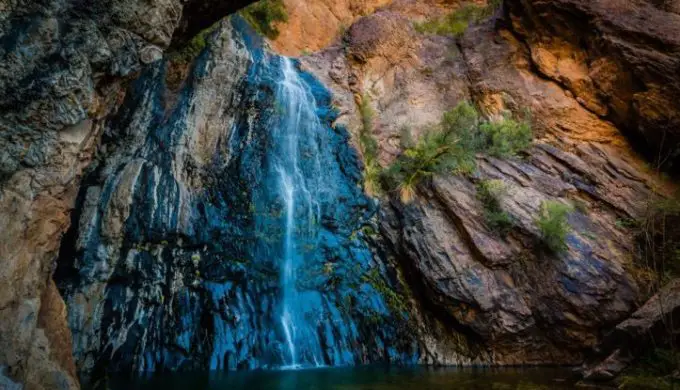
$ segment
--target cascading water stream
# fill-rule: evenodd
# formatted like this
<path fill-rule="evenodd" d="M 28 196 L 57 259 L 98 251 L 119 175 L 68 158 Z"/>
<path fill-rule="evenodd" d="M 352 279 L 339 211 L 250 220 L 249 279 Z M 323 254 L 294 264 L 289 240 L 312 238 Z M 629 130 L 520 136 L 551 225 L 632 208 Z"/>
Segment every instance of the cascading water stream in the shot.
<path fill-rule="evenodd" d="M 167 106 L 166 71 L 162 61 L 148 67 L 132 85 L 117 116 L 106 125 L 123 139 L 111 138 L 106 160 L 88 175 L 79 195 L 83 209 L 74 222 L 59 262 L 57 282 L 69 310 L 69 325 L 75 330 L 74 354 L 82 366 L 93 365 L 93 379 L 109 370 L 123 372 L 262 369 L 352 365 L 388 361 L 417 362 L 418 346 L 391 288 L 396 286 L 386 262 L 370 246 L 376 205 L 361 190 L 361 169 L 345 128 L 333 125 L 338 116 L 328 89 L 291 59 L 272 54 L 241 18 L 231 18 L 196 61 L 172 105 Z"/>
<path fill-rule="evenodd" d="M 317 178 L 305 176 L 300 165 L 301 146 L 313 162 L 312 174 L 320 174 L 315 132 L 319 130 L 320 124 L 314 110 L 314 99 L 301 80 L 290 59 L 281 57 L 281 67 L 282 79 L 277 88 L 277 101 L 284 106 L 281 113 L 282 119 L 278 127 L 279 138 L 282 142 L 275 164 L 275 169 L 279 176 L 279 187 L 285 206 L 285 223 L 281 279 L 282 295 L 282 304 L 281 325 L 283 329 L 288 350 L 287 368 L 296 368 L 311 364 L 318 366 L 323 362 L 320 344 L 314 328 L 303 317 L 301 298 L 297 291 L 297 269 L 304 259 L 297 246 L 315 240 L 314 224 L 320 217 L 319 205 L 316 199 L 318 192 Z"/>

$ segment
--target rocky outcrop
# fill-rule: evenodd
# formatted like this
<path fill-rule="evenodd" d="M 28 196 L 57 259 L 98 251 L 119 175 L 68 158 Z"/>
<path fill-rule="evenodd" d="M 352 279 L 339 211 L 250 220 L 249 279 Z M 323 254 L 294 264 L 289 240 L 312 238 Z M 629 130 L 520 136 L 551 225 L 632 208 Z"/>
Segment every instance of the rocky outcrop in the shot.
<path fill-rule="evenodd" d="M 373 13 L 378 8 L 391 2 L 391 0 L 321 0 L 315 1 L 293 0 L 285 0 L 284 3 L 289 20 L 280 24 L 280 35 L 271 42 L 274 50 L 284 55 L 297 56 L 304 52 L 313 52 L 326 47 L 335 40 L 339 39 L 346 29 L 354 23 L 359 17 Z"/>
<path fill-rule="evenodd" d="M 222 22 L 206 49 L 197 58 L 176 97 L 165 86 L 166 62 L 149 67 L 132 85 L 119 111 L 107 124 L 101 152 L 81 188 L 74 224 L 63 244 L 55 277 L 67 304 L 77 366 L 84 383 L 93 384 L 111 372 L 133 373 L 150 371 L 258 369 L 294 365 L 346 365 L 381 361 L 412 362 L 417 354 L 416 338 L 408 332 L 407 321 L 395 289 L 399 288 L 389 263 L 369 248 L 376 206 L 361 192 L 359 163 L 344 129 L 330 127 L 335 118 L 328 92 L 308 74 L 300 73 L 291 60 L 271 54 L 239 18 Z M 295 302 L 286 301 L 291 293 Z"/>
<path fill-rule="evenodd" d="M 514 31 L 526 44 L 536 71 L 572 93 L 583 107 L 604 120 L 610 121 L 639 144 L 638 149 L 646 153 L 653 162 L 677 166 L 680 137 L 680 44 L 680 18 L 677 2 L 597 0 L 563 0 L 555 1 L 527 0 L 507 3 Z"/>
<path fill-rule="evenodd" d="M 58 295 L 49 283 L 62 235 L 67 229 L 83 169 L 89 164 L 103 130 L 103 120 L 121 101 L 125 80 L 134 77 L 144 66 L 160 59 L 164 49 L 170 44 L 174 30 L 180 25 L 197 26 L 197 15 L 180 1 L 104 1 L 86 2 L 62 0 L 41 1 L 3 0 L 0 4 L 0 137 L 0 232 L 4 240 L 0 246 L 0 283 L 3 287 L 0 297 L 0 365 L 8 366 L 8 374 L 31 388 L 76 388 L 77 383 L 71 374 L 73 363 L 68 353 L 68 333 L 61 318 Z M 227 12 L 240 4 L 230 1 Z M 221 15 L 213 13 L 208 17 L 217 20 Z"/>
<path fill-rule="evenodd" d="M 638 290 L 628 270 L 637 254 L 628 229 L 616 221 L 641 217 L 651 199 L 669 189 L 632 150 L 622 127 L 587 104 L 585 97 L 542 72 L 529 42 L 540 41 L 539 32 L 519 28 L 524 25 L 501 11 L 488 22 L 471 28 L 459 39 L 421 34 L 412 28 L 414 6 L 406 2 L 395 2 L 392 6 L 357 21 L 348 31 L 343 44 L 302 59 L 304 64 L 333 88 L 345 124 L 356 131 L 362 122 L 355 105 L 358 95 L 368 95 L 376 112 L 372 134 L 380 146 L 379 159 L 385 167 L 401 152 L 400 140 L 406 128 L 415 139 L 460 100 L 472 100 L 490 118 L 530 109 L 533 119 L 536 145 L 519 159 L 502 160 L 479 156 L 477 173 L 469 177 L 440 176 L 420 186 L 416 200 L 407 205 L 395 200 L 382 203 L 381 230 L 413 287 L 421 293 L 429 312 L 488 351 L 488 362 L 499 364 L 579 363 L 601 339 L 601 331 L 621 321 L 635 308 Z M 558 255 L 542 249 L 534 221 L 544 200 L 551 200 L 578 206 L 569 218 L 568 251 Z M 487 179 L 502 180 L 507 190 L 501 205 L 515 223 L 509 234 L 499 235 L 488 226 L 475 186 Z M 529 4 L 516 4 L 505 11 L 530 10 Z M 555 8 L 551 17 L 565 10 Z M 672 94 L 662 96 L 672 103 Z"/>
<path fill-rule="evenodd" d="M 619 324 L 605 336 L 604 340 L 598 347 L 598 354 L 605 357 L 604 359 L 584 366 L 583 371 L 584 379 L 590 381 L 608 381 L 619 375 L 633 362 L 634 358 L 654 348 L 661 348 L 677 342 L 670 337 L 675 337 L 674 324 L 680 320 L 680 280 L 676 279 L 665 286 L 628 318 Z"/>
<path fill-rule="evenodd" d="M 324 48 L 296 63 L 294 73 L 314 114 L 305 118 L 320 126 L 299 154 L 310 180 L 328 179 L 334 186 L 318 186 L 325 208 L 306 224 L 314 232 L 301 283 L 307 309 L 321 314 L 306 359 L 320 355 L 327 364 L 416 360 L 436 364 L 501 364 L 578 363 L 603 339 L 602 331 L 622 322 L 635 308 L 640 293 L 628 269 L 636 255 L 630 229 L 619 221 L 641 217 L 649 200 L 672 189 L 632 151 L 630 139 L 645 141 L 640 150 L 673 167 L 678 138 L 678 7 L 671 2 L 634 1 L 510 0 L 491 19 L 455 38 L 417 33 L 412 23 L 458 7 L 458 1 L 303 2 L 287 0 L 290 21 L 272 46 L 287 54 Z M 242 2 L 160 0 L 139 2 L 120 0 L 102 2 L 0 0 L 0 234 L 0 285 L 0 384 L 9 387 L 20 381 L 28 388 L 77 388 L 76 370 L 87 379 L 102 377 L 107 369 L 133 371 L 165 369 L 252 368 L 285 363 L 285 326 L 279 326 L 280 274 L 282 205 L 272 189 L 282 182 L 269 165 L 287 139 L 275 131 L 284 110 L 276 96 L 285 62 L 225 24 L 214 37 L 210 48 L 178 71 L 163 61 L 163 51 L 174 42 L 177 47 Z M 365 95 L 376 112 L 371 133 L 379 144 L 379 162 L 386 167 L 401 153 L 404 134 L 417 138 L 460 100 L 472 100 L 489 119 L 531 110 L 535 135 L 535 146 L 517 158 L 504 160 L 479 155 L 477 173 L 467 176 L 441 175 L 421 184 L 409 205 L 387 196 L 378 206 L 360 192 L 360 172 L 348 143 L 354 143 L 361 120 L 356 103 Z M 542 248 L 534 219 L 545 199 L 575 205 L 565 253 L 556 254 Z M 500 205 L 513 219 L 513 228 L 502 236 L 488 225 L 475 186 L 487 179 L 501 180 L 508 191 Z M 66 308 L 51 278 L 57 253 L 60 259 L 55 281 L 67 300 Z M 616 371 L 618 356 L 611 355 L 606 370 Z M 332 99 L 309 71 L 335 92 Z M 60 246 L 60 240 L 72 220 L 71 230 Z"/>

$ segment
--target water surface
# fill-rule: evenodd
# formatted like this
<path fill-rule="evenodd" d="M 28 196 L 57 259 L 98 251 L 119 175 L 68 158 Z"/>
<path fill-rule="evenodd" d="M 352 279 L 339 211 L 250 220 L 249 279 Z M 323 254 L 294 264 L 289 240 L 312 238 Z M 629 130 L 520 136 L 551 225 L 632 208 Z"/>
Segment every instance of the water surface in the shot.
<path fill-rule="evenodd" d="M 257 390 L 261 389 L 292 390 L 392 390 L 410 389 L 423 390 L 464 389 L 526 390 L 533 389 L 574 389 L 574 384 L 569 369 L 559 368 L 444 368 L 436 369 L 420 367 L 407 368 L 372 367 L 332 368 L 323 368 L 300 370 L 229 372 L 223 372 L 207 374 L 166 374 L 132 381 L 113 377 L 110 382 L 110 390 L 184 389 L 201 390 Z"/>

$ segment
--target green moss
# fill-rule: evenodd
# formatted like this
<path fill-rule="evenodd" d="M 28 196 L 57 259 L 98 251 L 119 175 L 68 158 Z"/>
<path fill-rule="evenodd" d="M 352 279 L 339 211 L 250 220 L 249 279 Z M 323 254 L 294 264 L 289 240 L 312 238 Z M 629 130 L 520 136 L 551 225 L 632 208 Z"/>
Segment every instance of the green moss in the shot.
<path fill-rule="evenodd" d="M 636 361 L 631 368 L 629 368 L 620 380 L 620 389 L 672 389 L 679 385 L 677 382 L 671 379 L 671 376 L 678 367 L 679 363 L 677 354 L 668 349 L 657 348 L 649 351 Z"/>
<path fill-rule="evenodd" d="M 465 4 L 443 17 L 431 19 L 421 23 L 415 23 L 414 26 L 417 31 L 421 33 L 426 33 L 440 35 L 449 35 L 457 37 L 464 34 L 470 24 L 475 24 L 480 22 L 491 16 L 496 9 L 500 6 L 500 0 L 491 0 L 487 6 L 482 6 L 472 3 Z"/>
<path fill-rule="evenodd" d="M 643 390 L 643 389 L 654 390 L 668 390 L 676 388 L 667 379 L 655 377 L 645 376 L 626 375 L 621 378 L 620 384 L 618 388 L 620 389 Z"/>
<path fill-rule="evenodd" d="M 203 51 L 207 45 L 210 35 L 216 30 L 219 25 L 219 21 L 211 26 L 201 31 L 182 47 L 169 53 L 168 54 L 170 60 L 179 63 L 189 63 Z"/>
<path fill-rule="evenodd" d="M 513 221 L 510 215 L 504 211 L 501 205 L 501 199 L 507 194 L 507 189 L 502 180 L 482 180 L 477 186 L 477 195 L 479 199 L 484 207 L 484 214 L 487 225 L 493 230 L 506 235 L 513 225 Z"/>
<path fill-rule="evenodd" d="M 238 13 L 260 34 L 271 39 L 276 39 L 280 32 L 275 24 L 288 21 L 288 14 L 283 0 L 261 0 L 243 9 Z"/>
<path fill-rule="evenodd" d="M 574 209 L 569 205 L 555 201 L 544 201 L 541 205 L 541 210 L 539 215 L 535 220 L 536 225 L 540 230 L 542 242 L 551 250 L 556 253 L 567 250 L 566 238 L 571 229 L 567 221 L 568 215 Z"/>
<path fill-rule="evenodd" d="M 363 281 L 370 284 L 376 291 L 382 295 L 390 310 L 394 313 L 398 313 L 404 315 L 408 312 L 408 307 L 406 299 L 403 295 L 398 293 L 391 288 L 382 277 L 378 269 L 374 268 L 362 277 Z"/>

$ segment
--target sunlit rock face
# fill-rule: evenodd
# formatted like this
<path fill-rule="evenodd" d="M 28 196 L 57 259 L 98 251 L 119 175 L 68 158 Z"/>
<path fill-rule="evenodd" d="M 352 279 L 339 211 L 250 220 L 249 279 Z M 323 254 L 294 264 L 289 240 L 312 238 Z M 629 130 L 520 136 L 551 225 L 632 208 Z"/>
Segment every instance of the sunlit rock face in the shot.
<path fill-rule="evenodd" d="M 403 151 L 403 134 L 415 140 L 441 120 L 442 115 L 463 100 L 472 101 L 488 119 L 531 110 L 534 136 L 533 146 L 517 158 L 496 158 L 479 154 L 475 173 L 467 175 L 443 174 L 422 180 L 411 202 L 404 203 L 389 193 L 381 204 L 380 231 L 386 242 L 385 249 L 397 258 L 411 287 L 419 292 L 419 301 L 444 322 L 449 333 L 456 329 L 489 353 L 480 357 L 489 364 L 579 364 L 609 329 L 632 313 L 642 295 L 634 273 L 637 251 L 633 231 L 621 221 L 643 218 L 651 199 L 673 187 L 653 173 L 633 151 L 621 128 L 595 114 L 575 92 L 545 77 L 517 30 L 519 26 L 508 12 L 521 9 L 526 2 L 513 2 L 497 10 L 494 17 L 470 28 L 459 38 L 420 33 L 412 26 L 417 1 L 403 1 L 360 19 L 346 31 L 342 43 L 302 58 L 302 63 L 331 89 L 349 129 L 362 129 L 362 116 L 356 105 L 358 95 L 368 97 L 374 110 L 371 135 L 378 143 L 377 158 L 387 168 Z M 568 221 L 570 228 L 564 253 L 554 253 L 541 247 L 541 232 L 535 223 L 544 201 L 557 201 L 576 206 Z M 477 187 L 490 179 L 503 182 L 502 208 L 514 221 L 512 230 L 502 233 L 494 230 L 486 217 Z M 538 42 L 538 31 L 523 32 Z M 561 11 L 554 10 L 541 16 L 557 17 Z M 571 29 L 591 34 L 591 29 Z M 437 351 L 437 342 L 427 344 Z"/>
<path fill-rule="evenodd" d="M 369 248 L 377 206 L 360 190 L 360 166 L 344 129 L 332 126 L 335 116 L 328 91 L 308 74 L 300 72 L 295 61 L 271 54 L 241 21 L 224 21 L 175 96 L 165 88 L 165 63 L 150 66 L 131 86 L 119 113 L 108 122 L 101 153 L 81 187 L 73 227 L 64 241 L 55 278 L 68 306 L 68 321 L 73 333 L 74 353 L 79 372 L 86 381 L 100 377 L 106 370 L 130 372 L 201 369 L 235 370 L 289 366 L 344 365 L 383 361 L 411 362 L 419 357 L 413 339 L 407 329 L 407 314 L 385 293 L 394 287 L 394 272 Z"/>

